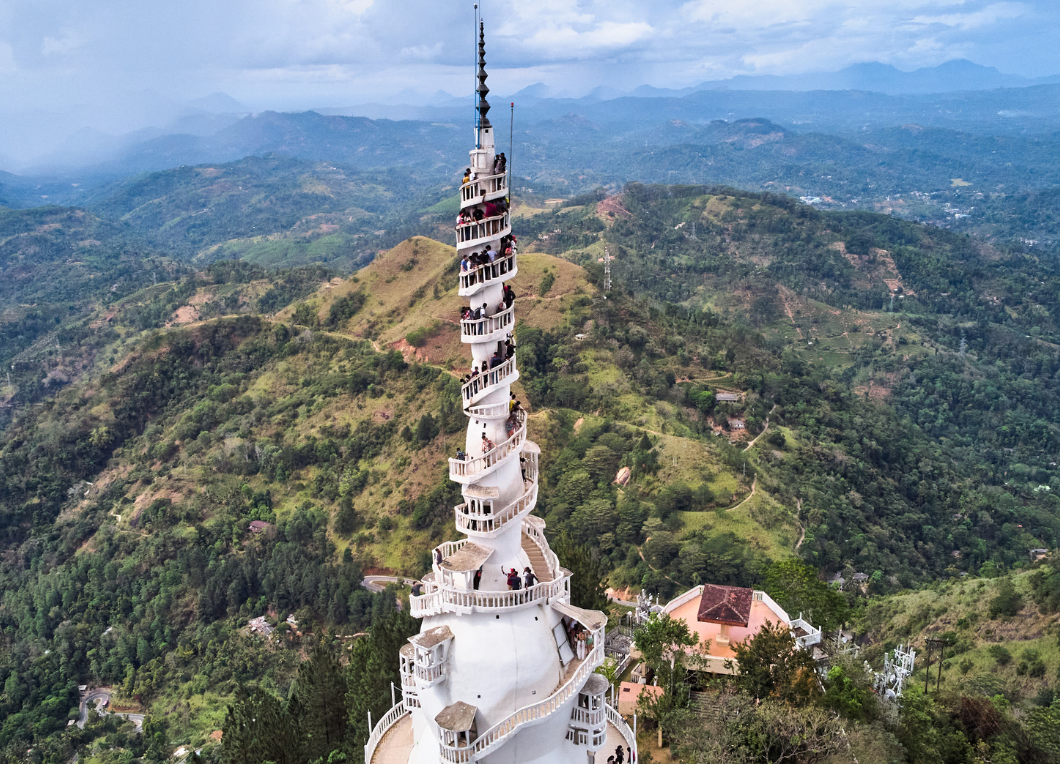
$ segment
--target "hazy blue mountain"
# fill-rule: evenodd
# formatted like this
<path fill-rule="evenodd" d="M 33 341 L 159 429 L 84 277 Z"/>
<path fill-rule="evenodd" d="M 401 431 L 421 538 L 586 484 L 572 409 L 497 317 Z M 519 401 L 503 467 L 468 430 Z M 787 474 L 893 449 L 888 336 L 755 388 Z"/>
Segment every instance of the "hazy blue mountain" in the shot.
<path fill-rule="evenodd" d="M 703 83 L 694 89 L 714 89 L 724 87 L 743 90 L 862 90 L 891 94 L 917 94 L 1024 87 L 1036 82 L 1016 75 L 1004 74 L 993 67 L 982 66 L 963 59 L 946 62 L 934 67 L 928 67 L 906 72 L 888 64 L 869 62 L 852 65 L 835 72 L 810 73 L 795 75 L 742 75 L 724 80 Z"/>
<path fill-rule="evenodd" d="M 187 106 L 194 110 L 213 113 L 238 113 L 245 114 L 251 112 L 249 108 L 228 94 L 221 92 L 215 92 L 208 95 L 188 102 Z"/>

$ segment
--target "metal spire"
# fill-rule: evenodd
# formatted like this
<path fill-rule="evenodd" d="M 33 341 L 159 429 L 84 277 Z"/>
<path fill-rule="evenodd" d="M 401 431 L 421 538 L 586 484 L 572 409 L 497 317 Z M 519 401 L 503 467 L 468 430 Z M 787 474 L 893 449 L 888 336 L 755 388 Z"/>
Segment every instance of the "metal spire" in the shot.
<path fill-rule="evenodd" d="M 477 78 L 479 83 L 476 89 L 479 99 L 477 108 L 480 121 L 480 128 L 489 128 L 491 125 L 486 115 L 490 108 L 490 105 L 486 99 L 489 89 L 485 83 L 487 76 L 485 65 L 484 23 L 480 21 L 479 26 L 478 61 L 478 65 Z"/>

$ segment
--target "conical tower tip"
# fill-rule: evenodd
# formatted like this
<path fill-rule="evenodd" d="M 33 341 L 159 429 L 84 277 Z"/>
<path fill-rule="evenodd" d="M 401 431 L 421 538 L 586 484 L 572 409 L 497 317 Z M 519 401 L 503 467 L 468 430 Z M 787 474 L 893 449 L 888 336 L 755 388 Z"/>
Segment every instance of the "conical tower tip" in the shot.
<path fill-rule="evenodd" d="M 478 52 L 478 69 L 477 71 L 478 85 L 476 89 L 479 97 L 478 106 L 478 111 L 480 123 L 480 127 L 486 128 L 491 126 L 487 114 L 491 106 L 486 99 L 489 89 L 486 84 L 487 74 L 485 67 L 486 64 L 485 57 L 484 24 L 481 20 L 480 22 Z"/>

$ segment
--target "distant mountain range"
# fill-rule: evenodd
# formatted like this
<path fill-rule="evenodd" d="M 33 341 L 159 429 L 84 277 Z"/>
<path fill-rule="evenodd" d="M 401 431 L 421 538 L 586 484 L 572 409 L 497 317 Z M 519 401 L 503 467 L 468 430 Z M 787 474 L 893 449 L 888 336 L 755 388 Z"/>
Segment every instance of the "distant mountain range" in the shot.
<path fill-rule="evenodd" d="M 819 90 L 857 90 L 896 95 L 901 94 L 921 94 L 1023 87 L 1060 82 L 1060 76 L 1032 79 L 999 72 L 996 68 L 979 65 L 967 60 L 960 59 L 946 62 L 940 65 L 906 72 L 890 65 L 874 62 L 855 64 L 835 72 L 821 72 L 791 75 L 742 75 L 727 79 L 704 82 L 694 87 L 676 91 L 645 86 L 633 90 L 630 94 L 642 97 L 685 95 L 691 92 L 716 89 L 804 91 Z"/>

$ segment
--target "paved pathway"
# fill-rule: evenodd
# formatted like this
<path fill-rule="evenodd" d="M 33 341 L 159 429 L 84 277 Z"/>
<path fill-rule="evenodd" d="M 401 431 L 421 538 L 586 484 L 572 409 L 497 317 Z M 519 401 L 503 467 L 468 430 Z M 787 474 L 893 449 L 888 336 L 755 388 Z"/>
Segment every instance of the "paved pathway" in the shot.
<path fill-rule="evenodd" d="M 88 705 L 93 702 L 97 703 L 96 711 L 101 717 L 110 713 L 104 703 L 110 704 L 111 690 L 104 688 L 94 689 L 90 690 L 81 701 L 79 706 L 80 716 L 76 726 L 83 729 L 88 720 Z M 133 722 L 136 733 L 141 733 L 145 714 L 118 712 L 114 714 Z"/>

